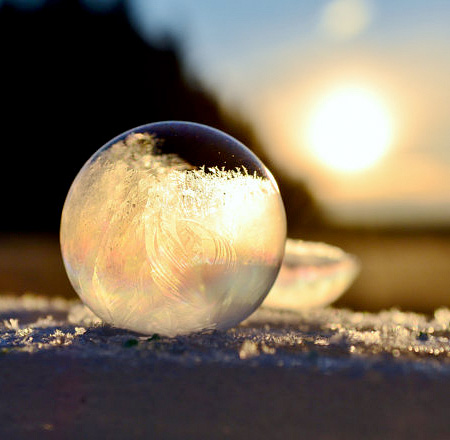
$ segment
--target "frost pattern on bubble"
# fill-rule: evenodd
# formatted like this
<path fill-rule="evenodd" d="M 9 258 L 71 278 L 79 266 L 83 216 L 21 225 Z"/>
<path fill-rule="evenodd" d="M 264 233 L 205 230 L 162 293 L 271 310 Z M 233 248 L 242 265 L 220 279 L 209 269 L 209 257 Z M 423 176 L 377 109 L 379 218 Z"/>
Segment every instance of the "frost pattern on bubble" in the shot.
<path fill-rule="evenodd" d="M 330 304 L 343 294 L 358 275 L 360 266 L 358 260 L 352 255 L 345 252 L 337 247 L 322 243 L 310 242 L 299 240 L 287 239 L 284 260 L 276 282 L 264 302 L 265 306 L 281 309 L 292 310 L 301 310 L 325 306 Z"/>
<path fill-rule="evenodd" d="M 247 172 L 244 167 L 229 170 L 212 167 L 195 168 L 175 154 L 161 154 L 161 140 L 150 133 L 132 133 L 107 148 L 101 149 L 85 165 L 72 185 L 64 206 L 61 228 L 61 244 L 64 261 L 71 283 L 84 302 L 103 320 L 117 326 L 149 334 L 155 332 L 168 335 L 182 334 L 200 330 L 231 327 L 246 317 L 261 303 L 276 277 L 283 253 L 285 234 L 284 208 L 277 188 L 272 180 Z"/>

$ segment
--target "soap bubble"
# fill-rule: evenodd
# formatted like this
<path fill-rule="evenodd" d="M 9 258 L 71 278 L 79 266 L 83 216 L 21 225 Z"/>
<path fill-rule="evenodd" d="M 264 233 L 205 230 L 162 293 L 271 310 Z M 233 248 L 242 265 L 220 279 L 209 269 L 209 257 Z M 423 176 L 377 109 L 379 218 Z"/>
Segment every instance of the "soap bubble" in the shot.
<path fill-rule="evenodd" d="M 220 131 L 200 124 L 173 121 L 148 124 L 128 131 L 113 139 L 94 154 L 83 167 L 73 182 L 64 205 L 61 224 L 61 249 L 68 276 L 74 288 L 86 305 L 104 321 L 115 326 L 146 334 L 158 333 L 171 336 L 209 329 L 226 329 L 235 325 L 251 314 L 263 301 L 275 280 L 283 257 L 286 234 L 286 222 L 284 208 L 277 185 L 270 173 L 257 157 L 240 142 Z"/>
<path fill-rule="evenodd" d="M 301 311 L 309 309 L 327 306 L 333 302 L 343 294 L 356 278 L 360 270 L 359 260 L 355 256 L 345 252 L 341 248 L 324 243 L 287 239 L 284 258 L 279 275 L 273 287 L 263 303 L 266 307 L 289 310 Z"/>

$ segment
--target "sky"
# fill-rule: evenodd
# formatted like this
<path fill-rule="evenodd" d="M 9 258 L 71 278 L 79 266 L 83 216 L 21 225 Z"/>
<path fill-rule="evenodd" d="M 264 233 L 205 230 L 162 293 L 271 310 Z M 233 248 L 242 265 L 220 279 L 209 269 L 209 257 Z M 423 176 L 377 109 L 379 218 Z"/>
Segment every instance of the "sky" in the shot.
<path fill-rule="evenodd" d="M 377 0 L 229 0 L 225 2 L 206 0 L 125 0 L 128 16 L 142 37 L 154 43 L 165 33 L 173 34 L 181 40 L 187 69 L 228 106 L 253 124 L 275 166 L 297 179 L 306 182 L 326 213 L 335 221 L 346 224 L 450 225 L 450 46 L 450 0 Z M 95 11 L 107 10 L 120 0 L 79 0 Z M 0 0 L 14 2 L 22 7 L 37 7 L 46 0 Z"/>
<path fill-rule="evenodd" d="M 293 177 L 307 182 L 324 209 L 335 221 L 350 224 L 450 224 L 450 37 L 450 2 L 433 0 L 427 2 L 415 0 L 385 1 L 351 0 L 306 1 L 232 0 L 225 2 L 174 0 L 136 0 L 128 3 L 130 16 L 144 37 L 154 38 L 167 30 L 182 38 L 188 68 L 225 103 L 253 123 L 272 160 Z M 347 123 L 347 133 L 341 132 Z"/>

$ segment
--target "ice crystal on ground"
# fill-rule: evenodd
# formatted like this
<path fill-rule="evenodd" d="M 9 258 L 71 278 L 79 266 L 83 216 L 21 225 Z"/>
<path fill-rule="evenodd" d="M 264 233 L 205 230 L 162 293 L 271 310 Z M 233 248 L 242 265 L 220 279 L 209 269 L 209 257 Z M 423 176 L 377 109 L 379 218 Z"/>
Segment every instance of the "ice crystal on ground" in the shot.
<path fill-rule="evenodd" d="M 239 357 L 242 359 L 246 359 L 260 355 L 259 354 L 259 352 L 258 345 L 254 342 L 250 340 L 244 340 L 239 351 Z"/>
<path fill-rule="evenodd" d="M 86 325 L 86 315 L 79 310 L 85 308 L 81 304 L 61 300 L 58 320 L 50 319 L 48 315 L 53 312 L 52 301 L 41 297 L 13 298 L 0 296 L 0 352 L 7 355 L 23 352 L 34 354 L 49 353 L 96 359 L 113 356 L 126 359 L 131 358 L 143 363 L 152 363 L 161 360 L 179 363 L 187 366 L 205 363 L 218 362 L 222 365 L 234 365 L 248 361 L 250 366 L 268 365 L 291 368 L 312 368 L 328 373 L 347 371 L 362 373 L 373 370 L 402 373 L 413 372 L 424 374 L 450 374 L 450 310 L 440 308 L 431 316 L 395 310 L 372 313 L 356 312 L 331 308 L 319 309 L 303 313 L 285 312 L 267 308 L 261 308 L 239 326 L 224 332 L 209 332 L 171 338 L 156 336 L 149 337 L 118 329 L 97 322 Z"/>

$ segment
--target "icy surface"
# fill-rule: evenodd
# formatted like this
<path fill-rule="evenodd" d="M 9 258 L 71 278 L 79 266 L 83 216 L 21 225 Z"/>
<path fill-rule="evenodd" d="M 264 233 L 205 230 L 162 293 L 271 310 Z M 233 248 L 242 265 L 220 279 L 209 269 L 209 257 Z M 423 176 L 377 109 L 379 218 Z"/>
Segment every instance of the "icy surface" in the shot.
<path fill-rule="evenodd" d="M 104 321 L 119 327 L 147 334 L 156 332 L 170 336 L 203 330 L 230 328 L 249 316 L 260 304 L 275 281 L 283 257 L 286 232 L 284 207 L 275 181 L 259 159 L 237 141 L 217 130 L 197 124 L 169 122 L 148 125 L 122 135 L 103 147 L 85 164 L 72 185 L 64 206 L 61 225 L 61 245 L 65 266 L 71 283 L 83 301 Z"/>
<path fill-rule="evenodd" d="M 374 370 L 403 373 L 414 372 L 424 374 L 450 374 L 450 310 L 438 309 L 431 318 L 424 315 L 393 310 L 376 313 L 366 313 L 328 308 L 305 312 L 286 312 L 265 308 L 261 308 L 239 326 L 224 332 L 217 331 L 173 338 L 163 337 L 157 334 L 146 336 L 104 325 L 84 306 L 79 302 L 28 295 L 23 297 L 0 296 L 0 353 L 11 357 L 20 353 L 39 354 L 68 355 L 73 357 L 99 359 L 112 357 L 152 363 L 160 361 L 167 361 L 187 366 L 216 363 L 224 366 L 245 363 L 251 366 L 299 367 L 329 373 L 349 372 L 359 374 Z"/>

